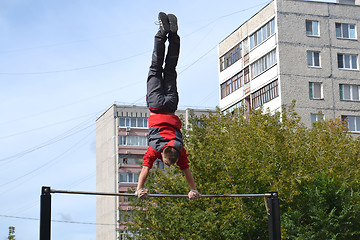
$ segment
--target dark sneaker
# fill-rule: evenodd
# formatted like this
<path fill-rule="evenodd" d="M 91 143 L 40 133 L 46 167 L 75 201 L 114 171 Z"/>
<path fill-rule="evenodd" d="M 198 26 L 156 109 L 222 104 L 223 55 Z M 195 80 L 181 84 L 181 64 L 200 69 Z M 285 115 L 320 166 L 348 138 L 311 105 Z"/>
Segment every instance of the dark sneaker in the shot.
<path fill-rule="evenodd" d="M 170 30 L 170 26 L 169 19 L 167 14 L 163 12 L 159 12 L 158 17 L 159 22 L 160 26 L 160 29 L 163 35 L 166 35 Z"/>
<path fill-rule="evenodd" d="M 168 14 L 168 16 L 170 27 L 170 31 L 174 33 L 176 33 L 178 31 L 177 18 L 174 14 Z"/>

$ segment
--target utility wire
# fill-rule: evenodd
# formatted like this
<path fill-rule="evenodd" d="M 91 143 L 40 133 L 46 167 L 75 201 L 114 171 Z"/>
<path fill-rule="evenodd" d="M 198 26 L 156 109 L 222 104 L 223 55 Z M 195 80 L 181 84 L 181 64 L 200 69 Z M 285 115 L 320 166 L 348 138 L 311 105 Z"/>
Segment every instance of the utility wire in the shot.
<path fill-rule="evenodd" d="M 0 72 L 0 75 L 38 75 L 43 74 L 60 73 L 76 71 L 93 68 L 102 66 L 116 63 L 120 62 L 137 57 L 149 53 L 149 51 L 147 51 L 145 52 L 139 53 L 131 56 L 107 62 L 81 67 L 72 68 L 68 69 L 57 70 L 49 71 L 29 72 Z"/>
<path fill-rule="evenodd" d="M 63 223 L 78 224 L 95 225 L 107 225 L 114 226 L 118 224 L 114 224 L 98 223 L 86 222 L 74 221 L 56 220 L 51 220 L 52 222 Z M 31 220 L 40 221 L 40 219 L 39 218 L 25 217 L 16 216 L 4 215 L 0 215 L 0 217 L 9 218 L 19 219 L 26 220 Z"/>
<path fill-rule="evenodd" d="M 39 206 L 40 201 L 38 200 L 31 203 L 29 203 L 21 207 L 19 207 L 13 210 L 11 210 L 11 214 L 13 214 L 15 215 L 19 213 L 23 213 L 23 212 L 33 208 L 34 207 Z M 64 189 L 70 189 L 92 178 L 96 175 L 96 170 L 79 179 L 64 187 Z M 20 185 L 22 185 L 21 183 Z"/>
<path fill-rule="evenodd" d="M 267 2 L 264 2 L 255 6 L 251 7 L 225 15 L 219 17 L 214 20 L 206 25 L 200 28 L 195 31 L 196 32 L 206 27 L 223 18 L 224 18 L 240 13 L 251 9 L 265 4 L 265 3 L 269 3 L 269 1 L 265 1 Z M 194 65 L 198 62 L 204 57 L 207 55 L 219 45 L 217 44 L 214 46 L 204 54 L 201 56 L 191 64 L 187 67 L 181 71 L 180 70 L 179 75 Z M 192 34 L 192 33 L 189 34 L 185 36 L 188 36 Z"/>
<path fill-rule="evenodd" d="M 38 171 L 43 168 L 51 164 L 53 164 L 63 157 L 66 154 L 76 147 L 81 143 L 96 130 L 92 130 L 92 131 L 79 141 L 73 145 L 65 151 L 53 159 L 38 167 L 25 174 L 0 185 L 0 187 L 2 187 L 17 181 L 33 173 Z"/>
<path fill-rule="evenodd" d="M 51 127 L 62 124 L 75 120 L 91 115 L 92 117 L 95 114 L 99 114 L 99 112 L 95 112 L 97 113 L 93 113 L 84 115 L 74 118 L 69 119 L 59 122 L 54 123 L 52 124 L 46 125 L 41 127 L 28 130 L 11 134 L 3 136 L 0 136 L 0 140 L 3 139 L 12 137 L 25 134 L 31 132 L 39 130 L 46 128 Z"/>
<path fill-rule="evenodd" d="M 82 99 L 78 101 L 67 104 L 60 106 L 53 107 L 50 109 L 33 115 L 16 119 L 14 119 L 4 122 L 0 122 L 1 125 L 9 123 L 13 123 L 19 120 L 22 120 L 34 117 L 48 113 L 57 111 L 62 108 L 65 108 L 69 106 L 73 106 L 76 104 L 78 104 L 94 98 L 96 98 L 114 92 L 121 90 L 122 90 L 125 88 L 132 87 L 144 81 L 142 79 L 141 81 L 133 82 L 130 84 L 125 85 L 118 88 L 112 88 L 112 90 L 108 91 L 86 98 Z M 97 113 L 101 113 L 104 111 L 100 111 Z"/>
<path fill-rule="evenodd" d="M 50 145 L 57 142 L 61 141 L 70 137 L 91 127 L 95 124 L 93 123 L 80 129 L 71 133 L 65 133 L 63 137 L 56 137 L 45 142 L 39 145 L 28 149 L 13 155 L 3 158 L 0 159 L 0 162 L 3 162 L 8 161 L 12 159 L 17 159 L 23 157 L 23 156 L 35 151 L 41 149 Z"/>
<path fill-rule="evenodd" d="M 207 55 L 213 50 L 217 47 L 217 44 L 209 50 L 204 54 L 201 56 L 196 60 L 184 69 L 183 70 L 179 72 L 179 75 L 188 69 L 193 66 L 198 62 L 204 57 Z"/>
<path fill-rule="evenodd" d="M 86 38 L 72 41 L 56 43 L 44 45 L 40 45 L 38 46 L 20 49 L 0 50 L 0 54 L 4 54 L 16 52 L 30 51 L 33 50 L 45 48 L 51 48 L 61 46 L 76 44 L 84 42 L 87 42 L 91 41 L 92 42 L 100 39 L 115 38 L 120 38 L 124 36 L 125 35 L 132 35 L 136 34 L 140 32 L 148 31 L 150 29 L 142 29 L 144 30 L 140 30 L 118 33 L 120 34 L 114 34 L 106 36 L 102 36 Z"/>
<path fill-rule="evenodd" d="M 263 5 L 272 2 L 272 0 L 270 1 L 266 1 L 254 6 L 244 9 L 234 12 L 229 14 L 223 15 L 211 21 L 205 25 L 185 35 L 184 34 L 184 38 L 189 36 L 201 30 L 218 21 L 221 19 L 246 11 Z"/>

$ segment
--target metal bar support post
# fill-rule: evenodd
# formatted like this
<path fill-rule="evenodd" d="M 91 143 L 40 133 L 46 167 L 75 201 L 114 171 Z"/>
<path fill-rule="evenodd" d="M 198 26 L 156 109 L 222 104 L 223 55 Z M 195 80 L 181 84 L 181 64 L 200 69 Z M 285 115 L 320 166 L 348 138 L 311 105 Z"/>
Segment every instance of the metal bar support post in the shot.
<path fill-rule="evenodd" d="M 50 240 L 51 238 L 51 191 L 50 187 L 47 187 L 43 186 L 42 188 L 42 192 L 40 202 L 40 240 Z"/>
<path fill-rule="evenodd" d="M 271 195 L 267 200 L 269 211 L 268 216 L 269 236 L 269 240 L 281 240 L 281 235 L 280 216 L 280 209 L 278 196 L 278 192 L 271 192 Z"/>

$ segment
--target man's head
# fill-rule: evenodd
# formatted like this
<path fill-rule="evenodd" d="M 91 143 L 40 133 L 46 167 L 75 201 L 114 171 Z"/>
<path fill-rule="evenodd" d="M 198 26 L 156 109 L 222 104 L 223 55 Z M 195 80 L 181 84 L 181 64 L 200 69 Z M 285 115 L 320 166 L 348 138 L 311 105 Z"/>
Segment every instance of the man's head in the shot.
<path fill-rule="evenodd" d="M 163 163 L 169 166 L 174 164 L 178 161 L 179 157 L 179 153 L 175 148 L 171 147 L 165 147 L 161 153 L 162 157 Z"/>

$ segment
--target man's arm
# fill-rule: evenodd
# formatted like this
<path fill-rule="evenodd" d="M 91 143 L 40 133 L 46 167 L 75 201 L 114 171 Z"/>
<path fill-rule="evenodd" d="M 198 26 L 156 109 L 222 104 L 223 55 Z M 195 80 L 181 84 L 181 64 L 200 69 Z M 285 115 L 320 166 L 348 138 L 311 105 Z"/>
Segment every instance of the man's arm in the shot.
<path fill-rule="evenodd" d="M 139 177 L 138 182 L 137 190 L 144 188 L 145 183 L 150 170 L 152 168 L 153 164 L 154 161 L 161 156 L 161 153 L 153 149 L 149 146 L 143 158 L 143 166 Z"/>
<path fill-rule="evenodd" d="M 188 168 L 181 170 L 184 172 L 185 176 L 186 179 L 188 183 L 191 190 L 190 191 L 188 195 L 188 196 L 190 200 L 199 198 L 200 196 L 200 195 L 196 189 L 196 187 L 194 179 L 192 174 L 189 168 Z"/>
<path fill-rule="evenodd" d="M 141 172 L 139 176 L 137 188 L 137 190 L 144 188 L 145 183 L 150 170 L 150 168 L 146 166 L 143 166 Z"/>
<path fill-rule="evenodd" d="M 182 170 L 188 183 L 191 190 L 196 190 L 195 182 L 192 174 L 190 170 L 190 168 L 185 168 L 187 169 Z"/>
<path fill-rule="evenodd" d="M 138 182 L 137 190 L 135 192 L 135 196 L 136 196 L 141 199 L 146 199 L 148 196 L 147 191 L 148 190 L 144 188 L 144 185 L 150 170 L 150 168 L 146 166 L 143 166 L 139 177 Z"/>

